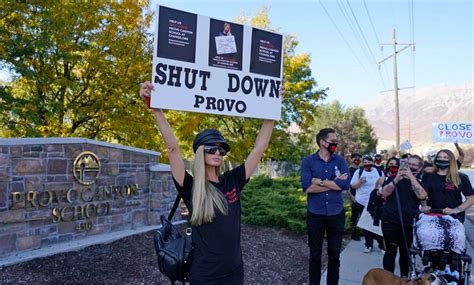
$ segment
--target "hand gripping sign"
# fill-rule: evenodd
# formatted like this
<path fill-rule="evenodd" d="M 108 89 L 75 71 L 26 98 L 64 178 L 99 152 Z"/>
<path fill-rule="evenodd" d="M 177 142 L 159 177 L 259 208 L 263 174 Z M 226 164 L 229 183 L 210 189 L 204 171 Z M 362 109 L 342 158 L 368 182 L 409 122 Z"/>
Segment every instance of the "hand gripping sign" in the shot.
<path fill-rule="evenodd" d="M 279 120 L 281 115 L 281 101 L 279 90 L 282 83 L 283 39 L 282 35 L 226 21 L 219 20 L 158 5 L 158 18 L 155 30 L 155 37 L 152 79 L 154 90 L 151 96 L 151 107 L 205 113 Z"/>

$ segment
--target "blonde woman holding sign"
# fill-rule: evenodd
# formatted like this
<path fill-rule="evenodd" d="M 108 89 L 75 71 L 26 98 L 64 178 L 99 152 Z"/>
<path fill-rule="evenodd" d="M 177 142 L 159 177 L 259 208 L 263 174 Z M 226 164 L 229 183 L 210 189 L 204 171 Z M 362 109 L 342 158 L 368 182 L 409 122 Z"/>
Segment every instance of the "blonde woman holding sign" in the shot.
<path fill-rule="evenodd" d="M 185 169 L 182 155 L 176 138 L 162 110 L 158 109 L 152 109 L 169 154 L 169 158 L 173 180 L 191 214 L 193 250 L 193 258 L 190 271 L 190 284 L 243 284 L 244 278 L 243 265 L 240 240 L 241 224 L 241 216 L 240 193 L 254 171 L 268 146 L 272 133 L 274 124 L 274 120 L 264 120 L 253 149 L 245 161 L 239 166 L 222 174 L 219 173 L 219 168 L 223 162 L 223 157 L 230 151 L 230 147 L 226 142 L 220 132 L 214 129 L 206 129 L 197 134 L 193 143 L 193 149 L 195 153 L 193 171 L 193 175 L 189 174 Z M 148 102 L 153 87 L 150 82 L 145 82 L 140 89 L 140 95 Z"/>

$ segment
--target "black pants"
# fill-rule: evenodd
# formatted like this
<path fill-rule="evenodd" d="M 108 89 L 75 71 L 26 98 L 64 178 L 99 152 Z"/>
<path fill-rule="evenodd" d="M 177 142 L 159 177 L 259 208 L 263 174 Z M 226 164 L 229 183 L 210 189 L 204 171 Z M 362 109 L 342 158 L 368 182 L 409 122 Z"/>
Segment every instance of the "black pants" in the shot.
<path fill-rule="evenodd" d="M 357 226 L 358 219 L 361 214 L 361 212 L 359 212 L 359 208 L 356 206 L 357 204 L 356 202 L 352 202 L 351 200 L 351 213 L 350 224 L 352 232 L 355 233 L 356 229 L 356 224 Z"/>
<path fill-rule="evenodd" d="M 365 240 L 365 246 L 368 247 L 372 247 L 373 249 L 373 240 L 377 240 L 379 248 L 381 249 L 385 249 L 383 237 L 369 231 L 365 230 L 363 230 L 363 232 Z M 357 217 L 356 224 L 358 220 L 364 209 L 364 206 L 356 202 L 355 203 L 355 208 L 357 208 Z"/>
<path fill-rule="evenodd" d="M 342 240 L 344 232 L 345 214 L 343 209 L 338 215 L 328 216 L 314 214 L 308 211 L 307 216 L 308 241 L 310 251 L 309 262 L 309 281 L 311 285 L 320 284 L 321 276 L 321 264 L 322 248 L 325 231 L 327 234 L 328 267 L 327 276 L 327 285 L 337 285 L 339 278 L 340 255 Z"/>
<path fill-rule="evenodd" d="M 402 228 L 400 224 L 384 221 L 382 224 L 382 231 L 385 239 L 386 251 L 383 258 L 383 265 L 384 269 L 394 273 L 395 264 L 395 260 L 397 255 L 397 249 L 400 255 L 399 257 L 400 276 L 408 276 L 409 270 L 409 257 L 406 246 L 404 241 Z M 412 225 L 408 224 L 404 225 L 405 235 L 407 242 L 408 249 L 412 246 L 413 239 L 413 230 Z"/>

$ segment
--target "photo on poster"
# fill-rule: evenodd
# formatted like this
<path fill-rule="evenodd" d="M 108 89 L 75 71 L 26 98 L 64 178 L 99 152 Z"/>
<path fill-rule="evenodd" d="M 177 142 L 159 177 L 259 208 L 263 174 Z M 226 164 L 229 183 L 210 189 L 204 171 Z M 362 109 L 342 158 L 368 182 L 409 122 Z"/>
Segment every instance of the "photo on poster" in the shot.
<path fill-rule="evenodd" d="M 195 63 L 196 47 L 197 14 L 194 14 L 161 6 L 159 7 L 158 24 L 157 55 L 159 57 L 188 62 Z"/>
<path fill-rule="evenodd" d="M 209 53 L 209 66 L 216 67 L 239 70 L 242 70 L 242 60 L 243 38 L 243 26 L 241 25 L 229 22 L 212 19 L 210 19 Z"/>
<path fill-rule="evenodd" d="M 251 53 L 250 60 L 250 72 L 275 77 L 280 77 L 282 54 L 282 35 L 277 34 L 259 29 L 253 28 L 252 33 Z"/>

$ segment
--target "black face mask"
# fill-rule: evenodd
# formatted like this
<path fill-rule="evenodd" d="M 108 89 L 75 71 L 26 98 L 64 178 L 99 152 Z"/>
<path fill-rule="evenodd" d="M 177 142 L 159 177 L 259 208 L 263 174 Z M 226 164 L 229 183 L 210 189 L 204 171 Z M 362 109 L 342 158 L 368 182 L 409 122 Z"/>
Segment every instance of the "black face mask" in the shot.
<path fill-rule="evenodd" d="M 414 168 L 409 168 L 413 175 L 416 176 L 418 171 L 418 169 Z"/>
<path fill-rule="evenodd" d="M 361 163 L 361 160 L 360 159 L 356 159 L 352 162 L 357 166 Z"/>
<path fill-rule="evenodd" d="M 449 168 L 449 160 L 441 160 L 437 159 L 435 160 L 435 164 L 439 169 L 443 170 Z"/>

